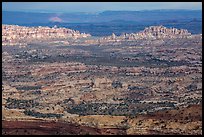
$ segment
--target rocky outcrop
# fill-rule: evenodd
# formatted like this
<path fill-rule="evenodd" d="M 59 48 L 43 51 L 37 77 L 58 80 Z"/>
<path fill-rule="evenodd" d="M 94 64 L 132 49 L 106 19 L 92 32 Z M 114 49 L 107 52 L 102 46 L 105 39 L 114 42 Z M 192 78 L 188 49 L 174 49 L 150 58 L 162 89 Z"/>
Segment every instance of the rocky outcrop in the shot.
<path fill-rule="evenodd" d="M 116 38 L 129 40 L 144 39 L 151 39 L 168 38 L 183 38 L 191 35 L 192 34 L 188 32 L 188 31 L 184 29 L 168 28 L 167 28 L 163 26 L 151 26 L 144 29 L 144 30 L 137 33 L 123 34 L 118 37 L 114 37 L 114 35 L 111 36 L 112 39 L 118 39 Z"/>
<path fill-rule="evenodd" d="M 28 27 L 13 25 L 2 25 L 2 45 L 26 45 L 29 43 L 33 42 L 52 41 L 56 42 L 55 45 L 60 42 L 66 44 L 64 45 L 70 44 L 71 46 L 72 42 L 74 45 L 83 44 L 81 45 L 88 44 L 109 44 L 116 45 L 121 43 L 122 42 L 132 41 L 143 40 L 153 40 L 179 38 L 190 38 L 194 36 L 186 30 L 185 29 L 167 28 L 163 26 L 151 26 L 146 28 L 142 31 L 135 33 L 126 34 L 128 33 L 121 34 L 120 36 L 117 36 L 113 33 L 112 35 L 95 39 L 91 38 L 84 41 L 76 40 L 77 39 L 90 37 L 91 35 L 89 34 L 81 33 L 78 31 L 73 30 L 65 28 L 58 28 L 57 26 L 51 27 L 53 28 L 47 27 Z M 200 38 L 203 35 L 199 35 Z"/>
<path fill-rule="evenodd" d="M 167 38 L 183 38 L 191 35 L 192 34 L 188 32 L 188 31 L 184 29 L 180 29 L 180 30 L 175 28 L 171 28 L 169 29 L 163 26 L 153 26 L 146 28 L 142 31 L 137 33 L 125 34 L 124 34 L 120 36 L 119 37 L 119 38 L 124 39 L 132 40 L 141 39 L 158 39 L 162 38 L 160 39 Z"/>
<path fill-rule="evenodd" d="M 65 28 L 57 28 L 57 26 L 51 27 L 53 28 L 47 27 L 40 27 L 42 26 L 36 27 L 27 27 L 15 25 L 2 25 L 2 45 L 25 45 L 30 42 L 34 40 L 41 41 L 46 40 L 61 39 L 65 39 L 69 38 L 73 39 L 84 38 L 91 36 L 90 34 L 81 33 L 78 31 L 73 30 Z"/>
<path fill-rule="evenodd" d="M 185 29 L 181 29 L 171 28 L 169 29 L 163 26 L 150 26 L 152 27 L 145 28 L 144 31 L 143 31 L 138 34 L 143 35 L 150 35 L 157 38 L 168 38 L 166 37 L 170 38 L 185 37 L 191 35 L 191 33 L 190 33 L 186 30 Z"/>
<path fill-rule="evenodd" d="M 109 43 L 114 44 L 119 43 L 125 41 L 131 41 L 147 39 L 149 40 L 162 39 L 171 38 L 169 39 L 176 38 L 187 38 L 193 36 L 188 31 L 184 29 L 168 28 L 167 28 L 163 26 L 151 26 L 144 29 L 144 30 L 137 33 L 131 33 L 129 34 L 125 33 L 119 36 L 117 36 L 113 33 L 111 36 L 103 37 L 102 37 L 97 40 L 88 40 L 85 42 L 92 44 L 100 44 Z"/>

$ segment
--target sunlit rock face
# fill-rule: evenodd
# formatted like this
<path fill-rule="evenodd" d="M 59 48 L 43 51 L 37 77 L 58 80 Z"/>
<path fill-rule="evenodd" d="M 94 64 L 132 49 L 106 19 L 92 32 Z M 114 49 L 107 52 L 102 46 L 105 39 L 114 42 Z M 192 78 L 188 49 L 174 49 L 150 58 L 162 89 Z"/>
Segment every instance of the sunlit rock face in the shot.
<path fill-rule="evenodd" d="M 195 36 L 188 32 L 189 31 L 185 29 L 167 28 L 163 26 L 149 26 L 151 27 L 147 27 L 142 31 L 134 33 L 126 33 L 122 34 L 119 36 L 117 36 L 113 33 L 112 35 L 104 37 L 100 37 L 99 39 L 95 40 L 87 40 L 85 41 L 89 44 L 100 44 L 109 43 L 114 44 L 126 41 L 130 41 L 145 40 L 162 40 L 167 39 L 184 38 L 190 38 L 194 36 Z M 201 37 L 202 37 L 202 35 L 198 36 Z"/>
<path fill-rule="evenodd" d="M 65 39 L 69 38 L 73 39 L 84 38 L 91 36 L 90 34 L 81 33 L 78 31 L 73 30 L 65 28 L 57 28 L 57 26 L 51 28 L 49 27 L 40 27 L 42 26 L 36 27 L 27 27 L 15 25 L 2 25 L 2 44 L 5 45 L 25 45 L 31 41 L 36 40 L 44 40 L 61 39 Z"/>
<path fill-rule="evenodd" d="M 163 26 L 151 26 L 146 28 L 142 31 L 137 33 L 123 34 L 117 37 L 115 34 L 111 34 L 113 35 L 106 38 L 103 39 L 105 39 L 114 40 L 112 39 L 117 39 L 121 40 L 124 39 L 128 40 L 129 38 L 129 40 L 151 38 L 157 39 L 160 38 L 181 38 L 186 37 L 191 35 L 192 34 L 188 32 L 188 31 L 184 29 L 168 28 L 167 28 Z"/>
<path fill-rule="evenodd" d="M 191 33 L 190 33 L 186 30 L 185 29 L 181 29 L 171 28 L 169 29 L 163 26 L 150 26 L 152 27 L 145 28 L 143 32 L 141 32 L 141 34 L 148 35 L 150 34 L 151 35 L 157 38 L 163 38 L 170 37 L 168 38 L 179 37 L 185 37 L 191 35 Z"/>

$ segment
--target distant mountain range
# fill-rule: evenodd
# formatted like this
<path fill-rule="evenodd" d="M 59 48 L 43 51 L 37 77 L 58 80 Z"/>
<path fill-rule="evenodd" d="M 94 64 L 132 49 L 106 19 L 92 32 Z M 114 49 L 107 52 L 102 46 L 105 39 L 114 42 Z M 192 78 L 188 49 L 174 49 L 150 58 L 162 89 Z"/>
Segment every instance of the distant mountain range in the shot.
<path fill-rule="evenodd" d="M 79 32 L 89 33 L 93 36 L 107 36 L 113 33 L 117 35 L 121 35 L 123 33 L 134 33 L 143 29 L 148 26 L 159 25 L 163 25 L 167 27 L 173 27 L 182 29 L 186 29 L 193 34 L 198 33 L 202 33 L 202 10 L 146 10 L 142 11 L 106 11 L 99 13 L 82 13 L 84 12 L 76 13 L 48 13 L 26 12 L 2 11 L 2 23 L 5 24 L 28 26 L 48 26 L 52 27 L 52 26 L 56 25 L 60 27 L 64 27 L 81 31 Z"/>
<path fill-rule="evenodd" d="M 117 21 L 121 22 L 125 22 L 129 21 L 138 23 L 145 22 L 150 22 L 164 20 L 190 20 L 194 19 L 198 20 L 202 20 L 202 11 L 200 10 L 148 10 L 150 11 L 147 10 L 143 11 L 105 11 L 101 13 L 95 13 L 97 14 L 89 13 L 47 13 L 21 12 L 7 11 L 3 11 L 3 16 L 2 18 L 3 24 L 21 24 L 42 23 L 57 22 L 70 23 L 92 23 L 113 22 Z"/>

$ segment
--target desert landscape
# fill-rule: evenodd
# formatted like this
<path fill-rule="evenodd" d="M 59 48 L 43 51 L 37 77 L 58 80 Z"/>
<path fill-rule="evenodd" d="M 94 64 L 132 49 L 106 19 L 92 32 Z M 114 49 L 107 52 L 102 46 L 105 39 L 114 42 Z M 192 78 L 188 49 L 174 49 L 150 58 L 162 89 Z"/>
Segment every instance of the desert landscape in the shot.
<path fill-rule="evenodd" d="M 139 32 L 126 34 L 105 36 L 101 37 L 94 37 L 88 34 L 65 28 L 60 28 L 56 26 L 50 27 L 29 27 L 14 25 L 8 25 L 2 24 L 2 39 L 2 126 L 2 135 L 20 135 L 29 134 L 46 135 L 53 134 L 70 135 L 76 134 L 85 135 L 89 134 L 96 135 L 144 135 L 148 134 L 161 135 L 169 134 L 174 135 L 178 134 L 187 135 L 202 135 L 202 34 L 192 34 L 184 29 L 168 28 L 164 26 L 150 26 Z"/>

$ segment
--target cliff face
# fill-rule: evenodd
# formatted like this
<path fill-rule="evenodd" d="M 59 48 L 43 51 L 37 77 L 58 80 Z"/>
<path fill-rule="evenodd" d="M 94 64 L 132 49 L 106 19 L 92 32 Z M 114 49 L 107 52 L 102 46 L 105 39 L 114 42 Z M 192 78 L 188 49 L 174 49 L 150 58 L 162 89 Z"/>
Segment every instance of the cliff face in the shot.
<path fill-rule="evenodd" d="M 81 33 L 78 31 L 73 30 L 65 28 L 57 28 L 56 26 L 52 28 L 48 27 L 40 27 L 42 26 L 36 27 L 28 27 L 13 25 L 2 25 L 2 41 L 3 45 L 17 45 L 15 44 L 23 45 L 27 45 L 25 44 L 33 40 L 39 40 L 43 41 L 43 40 L 62 39 L 70 38 L 72 39 L 85 38 L 91 36 L 90 34 Z"/>
<path fill-rule="evenodd" d="M 168 38 L 166 37 L 170 38 L 183 37 L 189 36 L 192 34 L 190 33 L 186 30 L 185 29 L 181 29 L 171 28 L 169 29 L 163 26 L 150 26 L 152 27 L 145 28 L 144 31 L 140 32 L 139 35 L 150 35 L 156 38 Z"/>
<path fill-rule="evenodd" d="M 167 28 L 163 26 L 151 26 L 144 29 L 145 30 L 136 33 L 132 33 L 128 34 L 126 33 L 119 36 L 117 36 L 113 33 L 111 36 L 103 37 L 102 37 L 97 40 L 88 40 L 86 41 L 87 43 L 98 44 L 112 43 L 113 44 L 119 43 L 123 41 L 128 41 L 145 40 L 167 39 L 178 38 L 189 38 L 193 36 L 193 35 L 186 30 L 185 29 Z"/>
<path fill-rule="evenodd" d="M 117 36 L 114 35 L 116 34 L 111 34 L 113 35 L 106 38 L 105 37 L 102 39 L 108 39 L 117 40 L 115 41 L 120 40 L 129 40 L 146 39 L 150 39 L 167 38 L 184 38 L 191 35 L 191 33 L 190 33 L 186 30 L 182 29 L 178 30 L 180 29 L 170 28 L 170 29 L 163 26 L 151 26 L 147 28 L 146 28 L 142 31 L 137 33 L 123 34 L 117 37 Z"/>
<path fill-rule="evenodd" d="M 101 37 L 94 39 L 93 38 L 87 39 L 83 42 L 81 42 L 77 39 L 84 38 L 86 38 L 92 36 L 89 34 L 81 33 L 78 31 L 73 30 L 65 28 L 57 28 L 56 26 L 51 28 L 47 27 L 26 27 L 14 25 L 2 25 L 2 45 L 26 45 L 29 43 L 37 41 L 38 42 L 60 40 L 57 42 L 63 42 L 66 44 L 90 44 L 108 44 L 106 43 L 113 44 L 117 44 L 124 41 L 128 41 L 147 40 L 159 40 L 164 39 L 185 38 L 191 38 L 197 35 L 191 35 L 186 29 L 167 28 L 163 26 L 151 26 L 146 28 L 142 31 L 136 33 L 124 34 L 117 36 L 113 33 L 111 36 Z M 202 38 L 202 35 L 198 36 Z"/>

